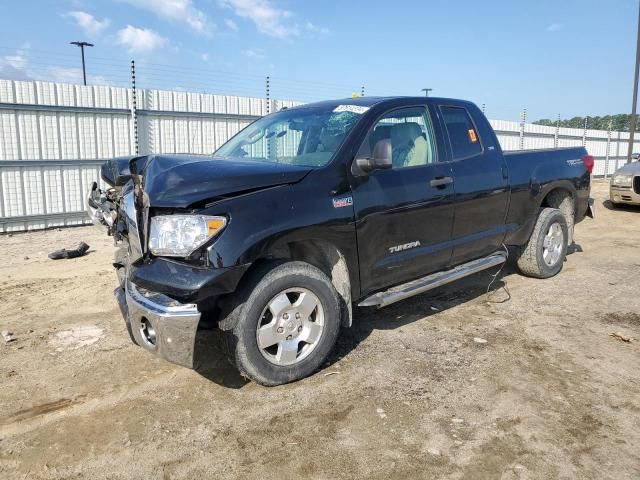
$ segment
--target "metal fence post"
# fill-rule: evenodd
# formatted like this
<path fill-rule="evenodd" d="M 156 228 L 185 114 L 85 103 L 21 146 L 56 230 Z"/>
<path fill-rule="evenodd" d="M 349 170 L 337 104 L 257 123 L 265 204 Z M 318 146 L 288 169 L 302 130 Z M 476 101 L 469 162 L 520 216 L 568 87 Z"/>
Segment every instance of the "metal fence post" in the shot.
<path fill-rule="evenodd" d="M 554 148 L 558 148 L 559 140 L 560 117 L 560 114 L 558 113 L 554 138 Z"/>
<path fill-rule="evenodd" d="M 267 105 L 266 110 L 267 115 L 271 114 L 271 110 L 270 87 L 270 77 L 266 75 L 266 83 L 265 85 L 266 89 L 265 94 L 266 92 L 266 101 Z M 266 158 L 269 159 L 271 158 L 271 144 L 272 138 L 267 138 L 266 145 L 265 144 L 266 150 Z"/>
<path fill-rule="evenodd" d="M 616 160 L 615 167 L 614 171 L 618 169 L 618 167 L 620 159 L 620 148 L 621 136 L 621 132 L 619 131 L 617 132 L 616 151 Z"/>
<path fill-rule="evenodd" d="M 582 146 L 585 147 L 586 145 L 586 139 L 588 124 L 588 122 L 589 116 L 585 117 L 584 125 L 583 134 Z"/>
<path fill-rule="evenodd" d="M 524 150 L 524 136 L 525 132 L 526 114 L 526 108 L 523 110 L 521 114 L 520 133 L 520 150 Z"/>
<path fill-rule="evenodd" d="M 137 116 L 137 101 L 135 69 L 135 60 L 131 60 L 131 71 L 132 93 L 132 100 L 131 113 L 133 126 L 134 138 L 134 146 L 135 154 L 138 155 L 139 153 L 138 123 Z"/>
<path fill-rule="evenodd" d="M 605 164 L 604 178 L 607 179 L 608 177 L 608 170 L 610 155 L 611 135 L 612 125 L 612 121 L 610 121 L 608 126 L 607 139 L 606 151 Z"/>
<path fill-rule="evenodd" d="M 270 90 L 270 77 L 266 75 L 266 111 L 267 115 L 271 113 L 271 109 Z"/>

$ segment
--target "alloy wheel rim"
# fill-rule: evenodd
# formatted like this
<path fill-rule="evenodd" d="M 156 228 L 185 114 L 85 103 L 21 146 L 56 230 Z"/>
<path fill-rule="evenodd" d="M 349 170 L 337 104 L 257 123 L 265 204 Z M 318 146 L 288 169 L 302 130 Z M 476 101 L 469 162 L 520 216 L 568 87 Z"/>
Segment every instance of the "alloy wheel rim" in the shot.
<path fill-rule="evenodd" d="M 312 292 L 302 287 L 297 287 L 284 290 L 273 297 L 261 313 L 256 330 L 256 338 L 259 350 L 265 359 L 278 366 L 289 366 L 300 362 L 311 354 L 319 343 L 324 330 L 325 320 L 324 311 L 319 298 Z"/>
<path fill-rule="evenodd" d="M 564 240 L 564 234 L 561 225 L 556 222 L 549 226 L 543 241 L 543 259 L 547 266 L 552 267 L 557 264 L 561 257 Z"/>

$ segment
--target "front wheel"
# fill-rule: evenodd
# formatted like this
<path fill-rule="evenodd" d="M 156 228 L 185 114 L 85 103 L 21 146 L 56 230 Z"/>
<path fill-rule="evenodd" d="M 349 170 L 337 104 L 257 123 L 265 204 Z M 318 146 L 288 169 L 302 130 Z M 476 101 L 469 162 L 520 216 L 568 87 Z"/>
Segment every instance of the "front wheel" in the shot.
<path fill-rule="evenodd" d="M 568 240 L 568 229 L 566 219 L 560 210 L 551 208 L 543 208 L 540 213 L 529 241 L 520 249 L 520 253 L 517 263 L 520 271 L 525 275 L 537 278 L 549 278 L 560 272 L 567 252 Z"/>
<path fill-rule="evenodd" d="M 322 271 L 304 262 L 286 262 L 286 263 L 267 265 L 256 271 L 240 288 L 225 314 L 222 323 L 232 327 L 227 333 L 230 358 L 242 373 L 258 383 L 269 386 L 283 384 L 303 378 L 314 372 L 327 357 L 334 346 L 340 329 L 340 311 L 338 295 L 329 279 Z"/>

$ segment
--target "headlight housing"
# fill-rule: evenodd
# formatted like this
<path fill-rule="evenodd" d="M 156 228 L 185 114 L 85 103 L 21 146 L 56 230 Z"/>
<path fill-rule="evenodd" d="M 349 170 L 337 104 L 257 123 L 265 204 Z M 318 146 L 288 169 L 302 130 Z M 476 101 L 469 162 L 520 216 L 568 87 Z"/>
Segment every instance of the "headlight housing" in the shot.
<path fill-rule="evenodd" d="M 633 175 L 621 174 L 615 174 L 612 179 L 612 184 L 620 186 L 625 186 L 630 187 L 632 183 Z"/>
<path fill-rule="evenodd" d="M 158 256 L 187 257 L 213 237 L 222 231 L 227 223 L 227 218 L 220 216 L 186 215 L 160 215 L 151 218 L 149 236 L 149 249 L 151 253 Z"/>

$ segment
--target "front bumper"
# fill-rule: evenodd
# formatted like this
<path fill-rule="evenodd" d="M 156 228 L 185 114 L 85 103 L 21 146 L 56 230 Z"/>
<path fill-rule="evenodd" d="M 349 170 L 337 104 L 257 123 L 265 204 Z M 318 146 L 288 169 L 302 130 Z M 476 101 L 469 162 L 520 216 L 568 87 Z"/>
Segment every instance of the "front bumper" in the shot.
<path fill-rule="evenodd" d="M 196 304 L 184 304 L 162 294 L 149 291 L 141 288 L 125 279 L 125 287 L 116 289 L 115 294 L 132 340 L 137 344 L 166 360 L 192 369 L 194 365 L 194 354 L 196 334 L 201 316 Z"/>
<path fill-rule="evenodd" d="M 624 187 L 610 186 L 610 201 L 613 203 L 617 203 L 636 204 L 640 205 L 640 194 L 636 193 L 633 188 L 629 187 L 625 188 Z"/>

